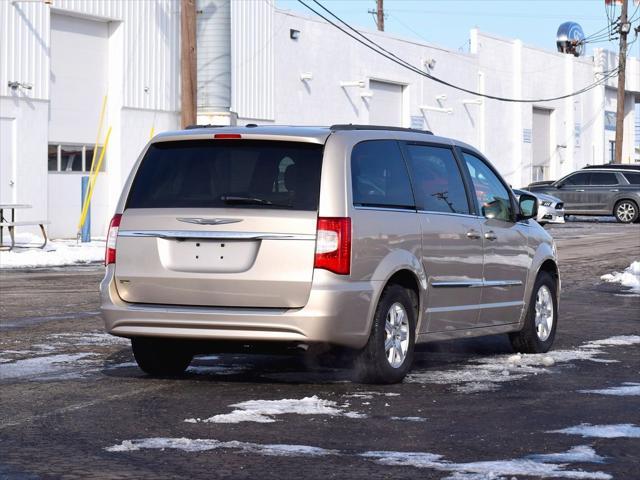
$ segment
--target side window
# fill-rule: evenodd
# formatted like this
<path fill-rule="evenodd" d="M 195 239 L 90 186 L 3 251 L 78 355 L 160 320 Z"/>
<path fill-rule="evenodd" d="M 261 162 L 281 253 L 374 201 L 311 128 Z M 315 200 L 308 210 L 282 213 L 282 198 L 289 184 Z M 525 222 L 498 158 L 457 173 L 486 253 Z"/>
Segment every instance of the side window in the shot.
<path fill-rule="evenodd" d="M 631 185 L 640 185 L 640 173 L 624 172 L 624 176 Z"/>
<path fill-rule="evenodd" d="M 415 204 L 406 165 L 403 159 L 397 142 L 392 140 L 374 140 L 359 143 L 353 149 L 351 157 L 351 164 L 353 199 L 354 205 L 397 208 L 415 208 Z"/>
<path fill-rule="evenodd" d="M 590 172 L 581 172 L 567 177 L 563 184 L 567 185 L 582 186 L 589 185 L 589 182 L 591 174 Z"/>
<path fill-rule="evenodd" d="M 611 172 L 594 172 L 591 174 L 590 183 L 592 185 L 617 185 L 618 183 L 617 177 L 615 173 Z"/>
<path fill-rule="evenodd" d="M 458 165 L 451 149 L 444 147 L 438 147 L 415 144 L 406 144 L 406 151 L 412 172 L 417 203 L 420 209 L 428 211 L 465 214 L 469 214 L 469 207 L 464 185 Z"/>
<path fill-rule="evenodd" d="M 483 216 L 490 219 L 496 219 L 506 221 L 512 221 L 514 214 L 509 194 L 506 188 L 503 184 L 488 166 L 479 158 L 465 152 L 463 155 L 473 183 L 475 193 Z"/>

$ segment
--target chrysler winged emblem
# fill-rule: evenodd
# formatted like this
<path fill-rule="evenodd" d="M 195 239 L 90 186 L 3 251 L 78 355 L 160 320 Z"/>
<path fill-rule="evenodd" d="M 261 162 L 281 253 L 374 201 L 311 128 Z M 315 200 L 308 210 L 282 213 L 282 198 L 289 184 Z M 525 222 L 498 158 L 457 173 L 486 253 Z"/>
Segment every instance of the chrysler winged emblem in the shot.
<path fill-rule="evenodd" d="M 178 217 L 177 220 L 182 222 L 201 225 L 219 225 L 235 223 L 241 222 L 244 219 L 236 218 L 209 218 L 187 217 Z"/>

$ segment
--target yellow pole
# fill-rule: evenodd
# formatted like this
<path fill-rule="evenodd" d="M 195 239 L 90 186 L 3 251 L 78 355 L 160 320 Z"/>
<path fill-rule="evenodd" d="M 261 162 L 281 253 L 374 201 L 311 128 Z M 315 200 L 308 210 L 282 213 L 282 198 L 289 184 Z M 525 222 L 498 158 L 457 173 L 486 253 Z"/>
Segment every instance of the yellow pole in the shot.
<path fill-rule="evenodd" d="M 103 125 L 106 108 L 107 100 L 107 96 L 105 93 L 103 100 L 99 117 L 99 122 L 96 139 L 92 155 L 90 174 L 90 179 L 96 169 L 96 157 L 101 134 Z M 88 193 L 84 203 L 84 204 L 77 230 L 78 230 L 78 239 L 83 226 L 86 219 L 86 215 L 84 205 L 87 204 L 87 198 L 91 198 Z"/>
<path fill-rule="evenodd" d="M 154 136 L 155 131 L 155 127 L 153 126 L 152 125 L 150 132 L 149 140 L 151 140 Z"/>
<path fill-rule="evenodd" d="M 79 227 L 78 230 L 80 230 L 85 221 L 95 185 L 97 178 L 99 172 L 106 152 L 112 128 L 110 126 L 106 135 L 104 144 L 95 170 L 90 178 L 88 191 L 85 199 L 79 223 Z"/>
<path fill-rule="evenodd" d="M 103 101 L 100 114 L 97 135 L 95 144 L 92 156 L 92 160 L 90 174 L 94 171 L 97 152 L 98 147 L 102 129 L 107 100 L 107 95 L 103 96 Z M 79 230 L 81 229 L 82 225 L 80 225 Z"/>

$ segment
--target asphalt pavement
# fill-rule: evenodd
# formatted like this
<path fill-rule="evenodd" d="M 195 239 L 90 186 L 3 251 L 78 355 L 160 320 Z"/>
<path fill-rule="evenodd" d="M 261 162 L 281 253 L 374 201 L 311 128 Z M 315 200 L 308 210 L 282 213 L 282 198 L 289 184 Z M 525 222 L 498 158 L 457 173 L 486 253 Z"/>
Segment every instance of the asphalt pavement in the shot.
<path fill-rule="evenodd" d="M 402 385 L 375 386 L 353 383 L 349 370 L 318 365 L 302 352 L 284 355 L 216 354 L 198 356 L 183 376 L 167 379 L 148 378 L 134 364 L 128 341 L 103 334 L 97 289 L 103 273 L 100 266 L 0 272 L 0 479 L 16 479 L 323 478 L 413 478 L 461 480 L 551 478 L 640 479 L 640 297 L 616 284 L 601 282 L 600 275 L 623 270 L 640 257 L 640 225 L 574 222 L 548 228 L 558 243 L 562 281 L 559 327 L 553 352 L 543 355 L 518 355 L 511 351 L 506 335 L 420 345 L 414 370 Z"/>

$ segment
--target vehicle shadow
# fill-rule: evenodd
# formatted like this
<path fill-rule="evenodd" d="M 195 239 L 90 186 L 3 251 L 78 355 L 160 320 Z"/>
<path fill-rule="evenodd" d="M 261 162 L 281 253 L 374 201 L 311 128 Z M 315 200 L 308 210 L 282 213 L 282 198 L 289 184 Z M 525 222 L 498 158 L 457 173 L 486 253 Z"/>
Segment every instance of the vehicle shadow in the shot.
<path fill-rule="evenodd" d="M 207 381 L 238 383 L 325 384 L 338 383 L 358 383 L 352 359 L 347 356 L 336 356 L 329 358 L 302 351 L 276 354 L 260 353 L 228 353 L 196 355 L 185 373 L 171 377 L 162 377 L 178 380 Z M 417 346 L 412 372 L 436 370 L 461 366 L 473 358 L 513 353 L 506 334 L 478 338 L 436 342 Z M 157 379 L 141 371 L 136 364 L 130 349 L 126 348 L 113 353 L 105 359 L 101 373 L 107 377 L 124 378 Z"/>

